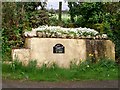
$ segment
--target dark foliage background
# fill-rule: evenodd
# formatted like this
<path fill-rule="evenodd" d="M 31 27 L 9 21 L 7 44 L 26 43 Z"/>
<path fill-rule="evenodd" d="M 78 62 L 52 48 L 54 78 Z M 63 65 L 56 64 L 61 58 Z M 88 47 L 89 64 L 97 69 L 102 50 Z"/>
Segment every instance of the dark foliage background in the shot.
<path fill-rule="evenodd" d="M 68 3 L 69 9 L 70 7 L 69 13 L 71 17 L 71 20 L 75 28 L 76 27 L 84 27 L 93 28 L 100 32 L 101 33 L 106 33 L 113 42 L 115 43 L 116 47 L 116 57 L 117 61 L 120 61 L 120 2 L 115 2 L 113 3 L 109 2 L 105 3 L 101 2 L 93 3 L 74 2 L 70 2 Z M 75 20 L 75 18 L 77 15 L 77 20 Z"/>
<path fill-rule="evenodd" d="M 21 3 L 15 2 L 3 2 L 2 5 L 2 36 L 1 38 L 3 42 L 2 45 L 2 56 L 3 60 L 11 60 L 11 48 L 13 48 L 20 47 L 20 48 L 24 47 L 24 40 L 23 33 L 27 30 L 31 30 L 31 28 L 36 28 L 41 25 L 59 25 L 65 27 L 85 27 L 92 28 L 97 30 L 101 33 L 106 33 L 113 42 L 115 43 L 116 47 L 116 60 L 119 61 L 120 57 L 120 2 L 112 3 L 111 2 L 105 3 L 100 2 L 94 3 L 73 2 L 69 2 L 68 4 L 69 10 L 70 20 L 65 21 L 63 20 L 60 21 L 56 18 L 51 18 L 49 14 L 51 12 L 52 14 L 52 11 L 48 12 L 45 8 L 46 7 L 46 3 L 44 1 L 43 3 L 39 2 L 19 2 Z M 39 6 L 42 8 L 39 10 L 37 10 L 38 5 Z M 74 18 L 78 17 L 77 18 L 77 19 Z"/>
<path fill-rule="evenodd" d="M 24 47 L 24 41 L 25 37 L 24 39 L 23 34 L 26 30 L 31 30 L 31 28 L 35 28 L 41 25 L 48 24 L 49 17 L 48 16 L 47 12 L 45 10 L 46 3 L 44 2 L 45 3 L 37 2 L 3 2 L 2 5 L 2 42 L 3 40 L 2 47 L 2 56 L 3 60 L 11 60 L 11 49 L 13 48 L 20 47 L 20 48 Z M 42 8 L 39 10 L 37 10 L 38 5 L 39 6 Z"/>

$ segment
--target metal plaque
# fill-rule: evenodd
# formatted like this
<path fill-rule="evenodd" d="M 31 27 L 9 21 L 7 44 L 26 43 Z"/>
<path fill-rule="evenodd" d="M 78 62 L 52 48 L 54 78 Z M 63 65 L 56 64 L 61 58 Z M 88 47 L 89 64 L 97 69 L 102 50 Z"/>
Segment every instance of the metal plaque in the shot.
<path fill-rule="evenodd" d="M 65 49 L 63 45 L 61 44 L 56 44 L 53 48 L 53 53 L 65 53 L 65 50 L 63 49 Z"/>

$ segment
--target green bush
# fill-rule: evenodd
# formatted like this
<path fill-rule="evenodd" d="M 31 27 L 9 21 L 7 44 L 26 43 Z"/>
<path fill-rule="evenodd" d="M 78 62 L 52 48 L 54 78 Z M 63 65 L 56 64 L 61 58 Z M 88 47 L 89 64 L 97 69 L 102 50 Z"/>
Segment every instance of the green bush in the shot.
<path fill-rule="evenodd" d="M 49 18 L 49 25 L 52 26 L 57 26 L 59 23 L 59 19 L 58 21 L 57 17 L 53 16 Z"/>
<path fill-rule="evenodd" d="M 45 2 L 41 4 L 41 2 L 27 2 L 23 3 L 15 2 L 3 2 L 2 5 L 2 38 L 0 38 L 2 41 L 2 60 L 5 61 L 10 61 L 12 60 L 11 55 L 11 49 L 14 48 L 22 48 L 24 47 L 24 43 L 25 37 L 24 38 L 23 34 L 25 31 L 26 30 L 31 30 L 32 28 L 36 28 L 41 25 L 48 24 L 49 19 L 48 14 L 44 9 Z M 37 10 L 36 8 L 40 5 L 42 10 Z"/>

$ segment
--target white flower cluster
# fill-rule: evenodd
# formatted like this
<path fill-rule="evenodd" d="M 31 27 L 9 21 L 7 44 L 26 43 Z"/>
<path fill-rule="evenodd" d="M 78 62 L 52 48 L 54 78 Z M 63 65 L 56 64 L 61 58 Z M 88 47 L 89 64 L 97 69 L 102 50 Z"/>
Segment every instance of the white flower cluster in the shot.
<path fill-rule="evenodd" d="M 76 28 L 65 28 L 58 26 L 41 26 L 35 29 L 33 29 L 33 31 L 36 30 L 36 31 L 45 30 L 56 31 L 60 31 L 58 30 L 66 32 L 72 31 L 76 33 L 79 31 L 84 32 L 89 32 L 87 33 L 91 32 L 95 34 L 99 33 L 96 31 L 96 30 L 88 28 L 84 27 L 86 28 L 80 28 L 82 27 Z"/>
<path fill-rule="evenodd" d="M 89 38 L 91 38 L 91 36 L 95 36 L 97 37 L 95 38 L 100 38 L 101 36 L 100 35 L 96 36 L 97 34 L 99 34 L 96 30 L 88 28 L 84 27 L 86 28 L 80 28 L 82 27 L 76 28 L 65 28 L 58 26 L 46 26 L 48 25 L 44 26 L 44 25 L 37 28 L 31 30 L 33 31 L 28 31 L 23 34 L 27 37 L 34 37 L 35 36 L 42 37 L 46 38 L 45 37 L 63 38 L 61 37 L 66 38 L 77 38 L 75 37 L 80 38 L 82 37 L 83 38 L 82 36 Z M 101 35 L 105 37 L 103 38 L 107 38 L 107 35 L 103 34 L 105 35 Z"/>

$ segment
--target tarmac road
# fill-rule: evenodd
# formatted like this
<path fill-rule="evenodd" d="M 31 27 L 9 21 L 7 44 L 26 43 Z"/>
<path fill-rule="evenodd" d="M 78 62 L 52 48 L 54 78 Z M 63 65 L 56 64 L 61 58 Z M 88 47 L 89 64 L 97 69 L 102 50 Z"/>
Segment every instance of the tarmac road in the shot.
<path fill-rule="evenodd" d="M 111 80 L 97 81 L 71 81 L 57 82 L 53 82 L 41 81 L 37 82 L 39 81 L 30 81 L 16 80 L 2 80 L 2 88 L 118 88 L 118 80 Z"/>

